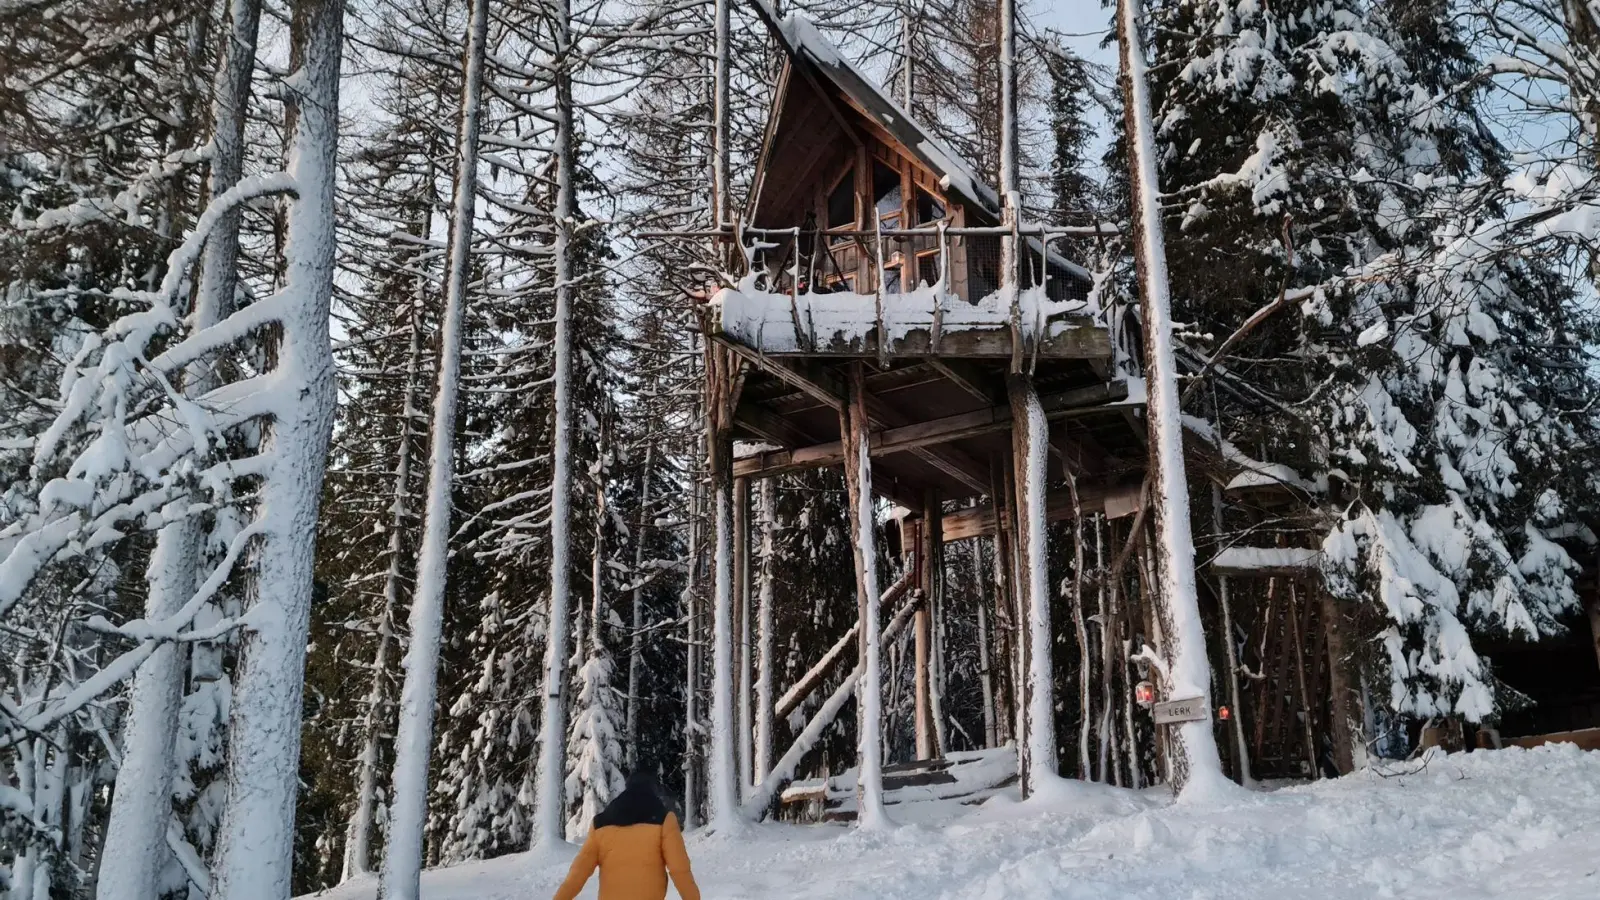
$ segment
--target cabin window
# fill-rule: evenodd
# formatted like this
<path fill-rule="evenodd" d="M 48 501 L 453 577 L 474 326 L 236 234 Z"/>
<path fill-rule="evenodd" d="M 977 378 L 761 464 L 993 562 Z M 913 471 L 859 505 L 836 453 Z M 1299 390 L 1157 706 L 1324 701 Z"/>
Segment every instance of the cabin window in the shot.
<path fill-rule="evenodd" d="M 828 211 L 827 226 L 829 230 L 853 227 L 856 223 L 856 212 L 853 170 L 847 170 L 829 195 L 827 207 Z"/>
<path fill-rule="evenodd" d="M 917 192 L 917 224 L 930 224 L 942 219 L 948 214 L 944 203 L 926 191 L 919 188 Z"/>
<path fill-rule="evenodd" d="M 873 190 L 876 213 L 883 229 L 895 229 L 900 227 L 903 206 L 901 177 L 899 172 L 880 162 L 875 161 Z"/>

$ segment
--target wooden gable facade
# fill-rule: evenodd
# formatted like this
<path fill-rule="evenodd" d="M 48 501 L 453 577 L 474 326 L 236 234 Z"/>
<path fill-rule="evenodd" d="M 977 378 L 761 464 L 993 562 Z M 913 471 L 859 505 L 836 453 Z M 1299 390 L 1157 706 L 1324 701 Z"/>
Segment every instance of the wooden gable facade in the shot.
<path fill-rule="evenodd" d="M 761 261 L 774 272 L 777 287 L 798 260 L 801 290 L 878 291 L 878 236 L 882 233 L 884 292 L 908 292 L 946 277 L 949 292 L 972 303 L 1001 287 L 1000 198 L 972 169 L 877 86 L 849 64 L 802 18 L 767 24 L 786 51 L 744 221 L 754 229 L 800 230 L 799 242 L 782 241 Z M 1018 281 L 1023 288 L 1043 284 L 1052 300 L 1085 296 L 1089 285 L 1088 273 L 1034 239 L 1025 241 Z M 991 228 L 994 234 L 950 236 L 942 242 L 936 234 L 900 234 L 940 227 L 951 229 Z"/>

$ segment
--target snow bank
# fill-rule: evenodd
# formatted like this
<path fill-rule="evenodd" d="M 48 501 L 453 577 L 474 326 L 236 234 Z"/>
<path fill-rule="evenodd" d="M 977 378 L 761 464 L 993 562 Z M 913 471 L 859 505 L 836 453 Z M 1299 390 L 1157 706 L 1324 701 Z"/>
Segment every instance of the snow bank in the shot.
<path fill-rule="evenodd" d="M 1390 769 L 1266 793 L 1238 791 L 1218 803 L 1173 805 L 1163 787 L 1141 792 L 1073 782 L 1068 798 L 1053 804 L 1021 804 L 1002 796 L 976 807 L 951 804 L 939 825 L 928 819 L 887 832 L 865 833 L 839 826 L 755 825 L 744 838 L 690 837 L 690 852 L 706 898 L 936 900 L 1067 898 L 1280 900 L 1289 896 L 1334 900 L 1535 897 L 1545 900 L 1587 900 L 1600 894 L 1600 757 L 1560 745 L 1434 757 Z M 565 872 L 563 860 L 522 855 L 424 873 L 423 900 L 539 900 L 550 895 Z M 327 900 L 371 900 L 375 883 L 365 879 L 327 892 Z"/>

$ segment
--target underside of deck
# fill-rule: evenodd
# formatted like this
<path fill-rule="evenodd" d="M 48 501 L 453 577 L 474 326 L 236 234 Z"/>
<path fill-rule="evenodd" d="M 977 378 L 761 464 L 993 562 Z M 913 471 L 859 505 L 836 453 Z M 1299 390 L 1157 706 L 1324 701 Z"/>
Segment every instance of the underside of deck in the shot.
<path fill-rule="evenodd" d="M 733 438 L 737 443 L 734 477 L 757 478 L 801 470 L 842 465 L 845 456 L 839 414 L 851 365 L 864 365 L 874 492 L 909 509 L 920 509 L 929 490 L 947 502 L 994 495 L 1012 446 L 1012 410 L 1006 399 L 1011 359 L 914 356 L 774 357 L 724 337 L 724 344 L 748 363 L 734 409 Z M 1031 379 L 1049 423 L 1053 482 L 1071 472 L 1079 483 L 1084 510 L 1095 511 L 1136 487 L 1145 464 L 1142 381 L 1108 376 L 1110 359 L 1050 358 L 1037 360 Z M 950 540 L 984 533 L 982 506 L 946 525 Z"/>

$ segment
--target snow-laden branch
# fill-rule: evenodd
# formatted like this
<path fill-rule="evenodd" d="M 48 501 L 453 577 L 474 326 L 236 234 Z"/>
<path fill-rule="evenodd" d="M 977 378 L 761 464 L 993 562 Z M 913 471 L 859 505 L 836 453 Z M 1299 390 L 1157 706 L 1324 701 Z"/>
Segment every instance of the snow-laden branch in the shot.
<path fill-rule="evenodd" d="M 264 523 L 256 522 L 242 530 L 234 537 L 225 555 L 206 580 L 176 614 L 155 624 L 137 620 L 123 625 L 120 631 L 143 638 L 139 645 L 114 659 L 54 704 L 23 720 L 21 726 L 24 731 L 38 732 L 73 714 L 134 673 L 142 662 L 163 642 L 183 639 L 181 631 L 211 599 L 227 580 L 238 557 L 251 540 L 265 530 Z M 101 630 L 116 630 L 100 616 L 89 619 L 89 626 Z M 44 703 L 46 698 L 39 698 L 36 703 Z M 14 741 L 8 738 L 1 745 Z"/>

